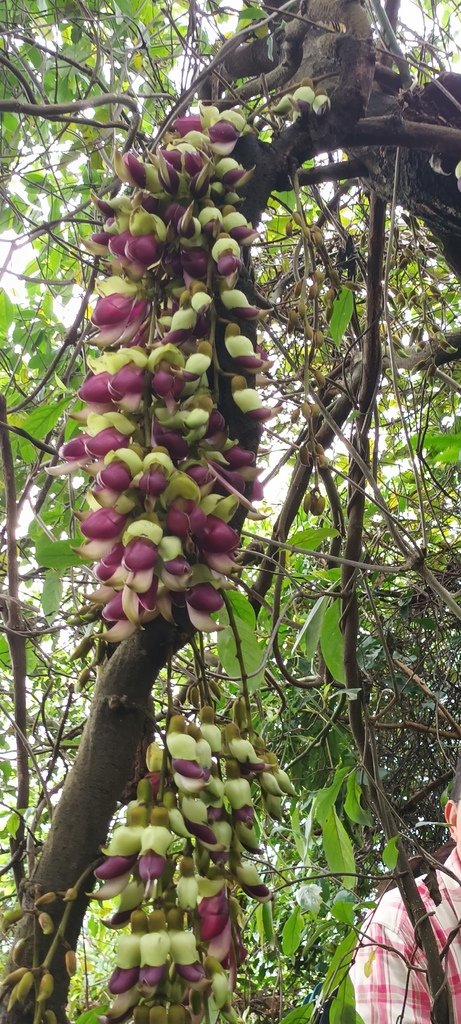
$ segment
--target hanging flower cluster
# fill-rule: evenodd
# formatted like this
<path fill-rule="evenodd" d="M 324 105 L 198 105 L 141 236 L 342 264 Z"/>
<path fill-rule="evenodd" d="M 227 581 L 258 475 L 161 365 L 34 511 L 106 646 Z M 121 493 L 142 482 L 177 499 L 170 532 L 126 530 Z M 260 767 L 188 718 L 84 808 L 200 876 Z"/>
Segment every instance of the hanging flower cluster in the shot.
<path fill-rule="evenodd" d="M 54 474 L 84 469 L 94 480 L 87 497 L 90 510 L 81 516 L 82 556 L 96 562 L 95 572 L 100 585 L 90 600 L 100 606 L 108 626 L 104 639 L 119 642 L 159 614 L 172 623 L 185 614 L 194 627 L 203 631 L 217 628 L 210 614 L 223 606 L 221 591 L 235 567 L 239 536 L 229 523 L 240 502 L 250 506 L 244 493 L 249 485 L 256 500 L 260 496 L 254 454 L 231 440 L 218 405 L 221 374 L 229 376 L 233 401 L 246 416 L 261 421 L 272 415 L 246 377 L 269 366 L 265 354 L 245 333 L 246 321 L 255 321 L 263 315 L 236 285 L 243 266 L 242 247 L 251 244 L 258 234 L 238 209 L 239 192 L 253 174 L 230 155 L 241 135 L 249 129 L 241 112 L 207 107 L 198 115 L 178 118 L 164 145 L 144 164 L 130 153 L 117 156 L 115 168 L 121 180 L 134 188 L 133 194 L 95 203 L 105 220 L 101 230 L 91 236 L 86 247 L 110 262 L 111 275 L 97 283 L 98 298 L 91 319 L 96 331 L 89 341 L 102 352 L 88 360 L 91 371 L 78 393 L 85 407 L 76 414 L 84 430 L 59 450 L 65 464 L 49 470 Z M 223 339 L 218 352 L 217 334 Z"/>
<path fill-rule="evenodd" d="M 286 773 L 279 768 L 275 758 L 256 737 L 258 750 L 233 721 L 220 729 L 214 722 L 213 708 L 206 706 L 200 712 L 200 725 L 187 722 L 181 714 L 170 718 L 164 749 L 153 742 L 147 752 L 148 773 L 138 786 L 138 798 L 128 805 L 126 824 L 116 827 L 95 875 L 103 883 L 95 898 L 104 900 L 119 896 L 119 907 L 105 923 L 115 929 L 130 923 L 130 932 L 119 936 L 115 967 L 108 986 L 115 999 L 109 1011 L 100 1019 L 105 1024 L 125 1021 L 133 1015 L 135 1024 L 200 1022 L 216 1009 L 232 1024 L 239 1019 L 231 1003 L 238 968 L 245 956 L 239 920 L 239 904 L 232 892 L 239 888 L 250 898 L 266 903 L 272 896 L 247 854 L 261 853 L 252 789 L 258 782 L 264 807 L 271 818 L 280 819 L 283 795 L 295 793 Z"/>

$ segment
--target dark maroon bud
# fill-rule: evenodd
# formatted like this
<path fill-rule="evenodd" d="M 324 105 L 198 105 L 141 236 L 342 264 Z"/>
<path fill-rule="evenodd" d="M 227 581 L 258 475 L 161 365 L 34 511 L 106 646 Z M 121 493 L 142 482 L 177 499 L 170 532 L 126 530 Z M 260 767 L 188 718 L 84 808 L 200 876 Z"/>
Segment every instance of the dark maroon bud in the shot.
<path fill-rule="evenodd" d="M 182 156 L 180 151 L 176 149 L 160 149 L 157 154 L 162 158 L 172 167 L 178 172 L 181 170 L 182 162 Z"/>
<path fill-rule="evenodd" d="M 131 153 L 126 153 L 122 155 L 122 160 L 135 184 L 140 188 L 144 188 L 146 184 L 146 171 L 144 165 Z"/>
<path fill-rule="evenodd" d="M 145 383 L 145 371 L 133 364 L 127 364 L 120 369 L 111 379 L 109 383 L 109 390 L 111 395 L 115 401 L 120 402 L 128 395 L 142 395 Z"/>
<path fill-rule="evenodd" d="M 151 213 L 158 213 L 159 205 L 159 199 L 151 195 L 145 194 L 142 199 L 141 207 L 145 210 Z"/>
<path fill-rule="evenodd" d="M 179 433 L 166 428 L 162 428 L 158 422 L 154 420 L 152 426 L 152 446 L 162 446 L 166 448 L 170 457 L 173 461 L 178 462 L 187 457 L 190 449 L 188 444 Z"/>
<path fill-rule="evenodd" d="M 103 618 L 107 621 L 117 621 L 121 620 L 125 621 L 127 617 L 123 609 L 122 602 L 122 592 L 117 592 L 105 606 L 102 611 Z"/>
<path fill-rule="evenodd" d="M 90 404 L 113 404 L 111 396 L 109 392 L 108 386 L 110 382 L 111 376 L 108 372 L 104 372 L 97 374 L 91 374 L 86 378 L 78 392 L 78 395 L 81 400 Z"/>
<path fill-rule="evenodd" d="M 147 592 L 137 594 L 140 606 L 146 611 L 149 612 L 154 611 L 157 603 L 158 580 L 155 576 L 152 583 Z"/>
<path fill-rule="evenodd" d="M 202 247 L 194 247 L 190 249 L 181 250 L 181 262 L 183 271 L 194 279 L 203 280 L 207 277 L 209 261 L 209 255 Z"/>
<path fill-rule="evenodd" d="M 228 914 L 208 914 L 210 915 L 203 916 L 200 923 L 200 940 L 204 942 L 208 942 L 212 939 L 221 934 L 228 921 Z"/>
<path fill-rule="evenodd" d="M 142 494 L 149 497 L 156 497 L 161 494 L 165 490 L 167 483 L 167 479 L 160 469 L 152 468 L 140 478 L 137 485 Z"/>
<path fill-rule="evenodd" d="M 145 965 L 140 967 L 139 976 L 139 980 L 138 984 L 143 987 L 153 988 L 160 984 L 161 981 L 165 972 L 165 965 L 155 966 Z"/>
<path fill-rule="evenodd" d="M 102 508 L 90 513 L 81 524 L 81 531 L 88 539 L 104 540 L 108 540 L 117 538 L 124 528 L 128 517 L 111 508 Z"/>
<path fill-rule="evenodd" d="M 113 427 L 108 427 L 101 431 L 96 435 L 87 439 L 85 445 L 87 453 L 97 459 L 102 459 L 111 451 L 115 451 L 125 446 L 127 437 Z"/>
<path fill-rule="evenodd" d="M 193 152 L 186 152 L 184 155 L 184 168 L 187 174 L 192 177 L 198 175 L 204 166 L 204 156 L 197 151 Z"/>
<path fill-rule="evenodd" d="M 139 858 L 138 865 L 139 875 L 143 883 L 150 883 L 151 881 L 161 877 L 166 865 L 166 858 L 151 851 L 144 854 Z"/>
<path fill-rule="evenodd" d="M 155 564 L 157 557 L 157 547 L 152 542 L 140 537 L 131 539 L 125 549 L 122 565 L 131 572 L 140 572 L 152 568 Z"/>
<path fill-rule="evenodd" d="M 202 130 L 201 119 L 199 115 L 189 115 L 176 118 L 171 127 L 182 137 L 183 137 L 192 131 L 196 131 L 201 132 Z"/>
<path fill-rule="evenodd" d="M 159 243 L 152 235 L 142 235 L 138 236 L 130 236 L 130 239 L 126 242 L 125 249 L 125 255 L 128 260 L 138 262 L 146 266 L 149 266 L 158 260 L 161 250 Z"/>
<path fill-rule="evenodd" d="M 112 995 L 119 995 L 126 992 L 138 982 L 139 974 L 139 967 L 135 967 L 126 969 L 117 967 L 112 974 L 108 984 L 108 988 Z"/>
<path fill-rule="evenodd" d="M 124 260 L 125 256 L 125 247 L 128 241 L 133 237 L 130 232 L 127 230 L 119 234 L 110 236 L 109 242 L 108 244 L 110 253 L 118 259 Z"/>
<path fill-rule="evenodd" d="M 98 484 L 121 493 L 131 486 L 132 479 L 131 474 L 126 464 L 120 461 L 114 461 L 98 473 L 96 480 Z"/>
<path fill-rule="evenodd" d="M 219 610 L 223 605 L 223 601 L 222 597 L 214 587 L 208 583 L 201 583 L 191 588 L 186 595 L 186 601 L 191 607 L 199 611 L 204 611 L 208 613 Z"/>
<path fill-rule="evenodd" d="M 178 758 L 172 758 L 172 765 L 173 771 L 189 779 L 203 779 L 207 781 L 210 777 L 210 770 L 202 767 L 195 761 Z"/>
<path fill-rule="evenodd" d="M 226 425 L 224 417 L 217 409 L 213 409 L 209 419 L 207 431 L 205 435 L 207 439 L 223 432 L 226 430 Z"/>
<path fill-rule="evenodd" d="M 236 470 L 243 467 L 252 466 L 255 464 L 255 454 L 251 451 L 242 448 L 238 445 L 236 445 L 231 448 L 227 449 L 224 454 L 227 461 L 231 468 Z"/>
<path fill-rule="evenodd" d="M 111 551 L 100 560 L 95 569 L 95 573 L 97 577 L 101 582 L 105 582 L 111 578 L 116 569 L 120 567 L 124 551 L 124 546 L 122 543 L 118 543 L 113 547 Z"/>
<path fill-rule="evenodd" d="M 232 812 L 232 820 L 238 822 L 242 822 L 246 827 L 251 828 L 254 823 L 255 817 L 255 811 L 253 806 L 249 805 L 245 805 L 240 808 Z"/>
<path fill-rule="evenodd" d="M 175 964 L 175 967 L 178 974 L 191 985 L 197 984 L 206 977 L 204 968 L 200 962 L 196 961 L 195 963 L 185 965 L 179 964 Z"/>
<path fill-rule="evenodd" d="M 108 856 L 105 861 L 94 870 L 94 876 L 100 880 L 106 881 L 127 873 L 137 861 L 137 854 L 130 856 Z"/>
<path fill-rule="evenodd" d="M 89 439 L 89 435 L 83 434 L 78 437 L 73 438 L 62 445 L 59 449 L 59 456 L 66 460 L 71 461 L 85 459 L 87 456 L 86 443 Z"/>

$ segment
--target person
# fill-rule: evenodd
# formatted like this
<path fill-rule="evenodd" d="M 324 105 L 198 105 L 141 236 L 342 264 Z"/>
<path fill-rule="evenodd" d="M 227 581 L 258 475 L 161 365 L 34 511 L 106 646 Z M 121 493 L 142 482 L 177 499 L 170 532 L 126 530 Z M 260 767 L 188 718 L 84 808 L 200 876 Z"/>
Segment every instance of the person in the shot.
<path fill-rule="evenodd" d="M 431 1024 L 431 999 L 427 979 L 424 954 L 416 942 L 414 930 L 399 890 L 395 888 L 385 892 L 359 930 L 359 941 L 349 975 L 355 989 L 356 1011 L 365 1024 Z M 426 878 L 417 878 L 417 887 L 432 924 L 439 951 L 443 953 L 443 962 L 453 1006 L 453 1024 L 461 1024 L 461 756 L 459 756 L 450 798 L 445 807 L 445 816 L 455 846 L 440 869 L 430 871 Z"/>

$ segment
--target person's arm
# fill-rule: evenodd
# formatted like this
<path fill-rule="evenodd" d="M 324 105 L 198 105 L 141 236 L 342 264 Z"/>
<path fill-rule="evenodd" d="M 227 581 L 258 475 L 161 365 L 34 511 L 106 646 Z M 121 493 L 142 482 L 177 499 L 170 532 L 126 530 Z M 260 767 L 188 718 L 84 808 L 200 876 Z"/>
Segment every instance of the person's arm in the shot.
<path fill-rule="evenodd" d="M 414 944 L 403 932 L 398 933 L 372 918 L 365 926 L 358 945 L 350 974 L 355 989 L 356 1010 L 365 1024 L 431 1024 L 431 1002 L 425 973 L 421 966 L 420 955 L 415 957 Z"/>

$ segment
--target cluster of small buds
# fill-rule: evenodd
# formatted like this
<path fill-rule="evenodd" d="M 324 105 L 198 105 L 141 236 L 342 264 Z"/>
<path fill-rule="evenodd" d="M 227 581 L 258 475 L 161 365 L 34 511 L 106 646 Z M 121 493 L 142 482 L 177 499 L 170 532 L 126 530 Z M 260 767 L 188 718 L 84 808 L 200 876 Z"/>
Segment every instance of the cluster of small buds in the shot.
<path fill-rule="evenodd" d="M 84 543 L 77 549 L 84 558 L 97 562 L 95 572 L 100 585 L 90 599 L 109 626 L 103 638 L 116 643 L 158 615 L 181 625 L 185 615 L 198 630 L 215 630 L 212 614 L 224 605 L 221 592 L 235 568 L 239 536 L 229 524 L 240 502 L 252 511 L 246 492 L 250 487 L 253 501 L 261 497 L 254 454 L 229 438 L 226 423 L 218 407 L 220 375 L 226 372 L 235 404 L 243 414 L 260 423 L 273 414 L 246 377 L 265 370 L 269 365 L 265 351 L 245 334 L 245 324 L 264 315 L 236 285 L 243 265 L 242 247 L 253 243 L 258 234 L 238 209 L 240 191 L 253 174 L 230 155 L 241 135 L 249 130 L 242 112 L 205 107 L 199 114 L 177 118 L 163 145 L 144 164 L 131 153 L 117 155 L 115 166 L 120 179 L 134 188 L 132 195 L 94 201 L 105 222 L 85 243 L 88 249 L 108 262 L 109 274 L 96 285 L 98 296 L 91 318 L 95 331 L 89 340 L 101 353 L 88 359 L 91 372 L 78 392 L 84 407 L 73 415 L 82 424 L 82 433 L 61 446 L 62 465 L 48 469 L 54 475 L 82 470 L 94 479 L 87 496 L 89 511 L 80 515 Z"/>
<path fill-rule="evenodd" d="M 282 797 L 295 794 L 288 777 L 257 737 L 258 750 L 233 721 L 220 728 L 215 724 L 213 709 L 209 705 L 201 709 L 199 723 L 188 722 L 179 713 L 171 718 L 163 747 L 153 742 L 147 750 L 147 775 L 139 782 L 137 798 L 128 805 L 126 824 L 116 827 L 95 875 L 103 884 L 94 897 L 101 901 L 119 897 L 118 907 L 104 924 L 117 929 L 129 924 L 132 931 L 119 937 L 115 967 L 108 986 L 114 1001 L 101 1022 L 117 1024 L 134 1016 L 135 1023 L 156 1020 L 160 1006 L 168 1024 L 171 1007 L 181 1007 L 185 1024 L 199 1024 L 212 1008 L 232 1024 L 238 1020 L 232 1001 L 238 967 L 245 957 L 238 901 L 234 893 L 241 889 L 248 897 L 264 903 L 273 897 L 248 854 L 260 854 L 253 790 L 258 782 L 263 804 L 270 817 L 280 818 Z"/>
<path fill-rule="evenodd" d="M 299 115 L 304 116 L 308 115 L 311 111 L 319 117 L 325 116 L 331 108 L 331 103 L 322 86 L 315 87 L 311 79 L 304 79 L 302 84 L 298 86 L 292 94 L 287 94 L 283 95 L 276 105 L 271 108 L 273 113 L 286 117 Z"/>

